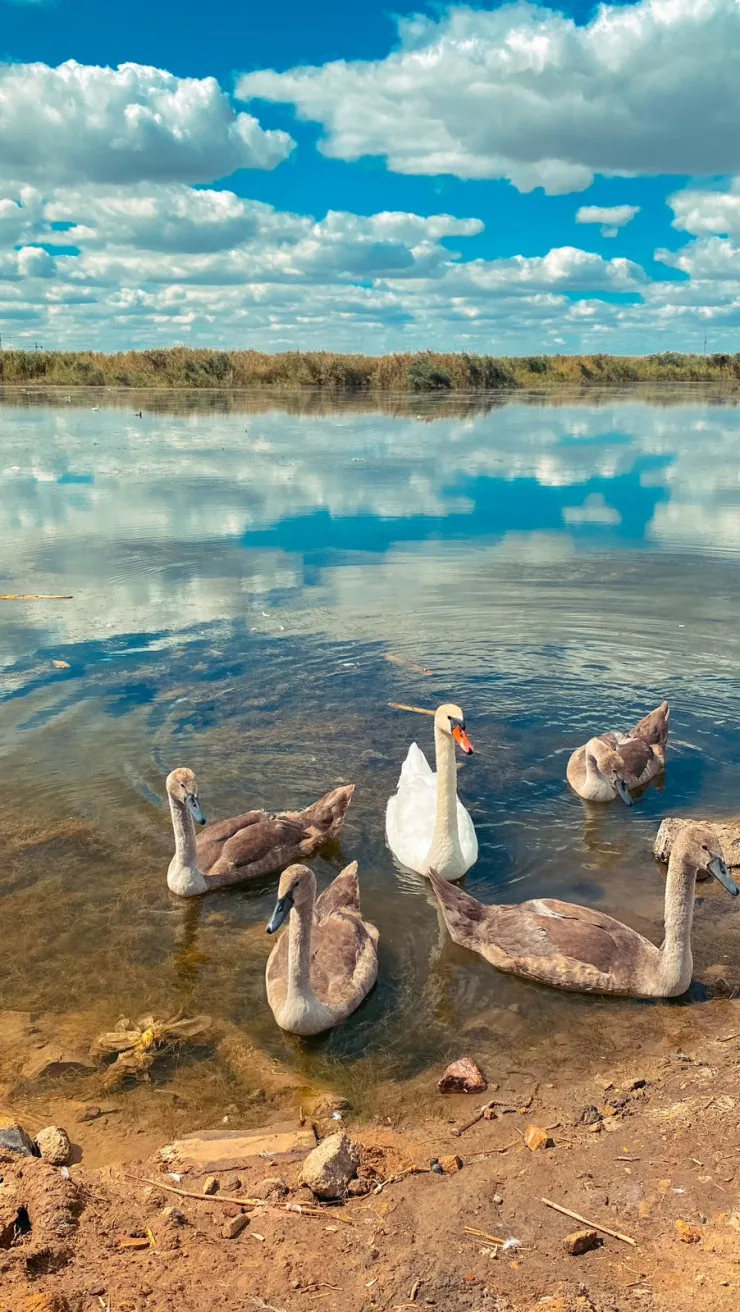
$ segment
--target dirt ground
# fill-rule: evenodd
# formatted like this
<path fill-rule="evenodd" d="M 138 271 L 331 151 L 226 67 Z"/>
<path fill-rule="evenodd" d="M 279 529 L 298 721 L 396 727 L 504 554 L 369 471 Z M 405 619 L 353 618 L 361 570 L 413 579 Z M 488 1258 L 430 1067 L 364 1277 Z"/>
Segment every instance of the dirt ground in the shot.
<path fill-rule="evenodd" d="M 511 1072 L 481 1095 L 438 1095 L 438 1115 L 420 1121 L 407 1109 L 368 1125 L 345 1110 L 340 1123 L 327 1109 L 304 1116 L 303 1127 L 322 1137 L 342 1128 L 362 1149 L 361 1175 L 372 1192 L 323 1207 L 299 1184 L 301 1158 L 255 1158 L 218 1174 L 220 1193 L 204 1197 L 204 1172 L 182 1170 L 179 1182 L 153 1142 L 102 1117 L 67 1125 L 75 1148 L 67 1174 L 37 1158 L 0 1157 L 0 1312 L 159 1312 L 164 1309 L 275 1312 L 372 1312 L 433 1308 L 441 1312 L 615 1312 L 622 1309 L 734 1312 L 740 1307 L 740 1153 L 738 1064 L 740 1025 L 736 1000 L 713 999 L 710 1023 L 686 1026 L 657 1052 L 554 1083 L 537 1082 L 524 1071 Z M 564 1237 L 584 1226 L 544 1204 L 546 1198 L 604 1228 L 598 1248 L 575 1258 L 564 1251 Z M 430 1160 L 458 1154 L 463 1168 L 443 1175 L 430 1170 Z M 524 1140 L 529 1125 L 545 1130 L 550 1144 L 532 1152 Z M 225 1238 L 225 1226 L 242 1213 L 250 1218 L 237 1238 Z M 456 1135 L 493 1098 L 492 1113 Z M 298 1110 L 277 1128 L 296 1130 L 302 1122 Z M 267 1198 L 258 1208 L 227 1199 Z M 164 1185 L 198 1195 L 191 1199 L 166 1190 Z"/>

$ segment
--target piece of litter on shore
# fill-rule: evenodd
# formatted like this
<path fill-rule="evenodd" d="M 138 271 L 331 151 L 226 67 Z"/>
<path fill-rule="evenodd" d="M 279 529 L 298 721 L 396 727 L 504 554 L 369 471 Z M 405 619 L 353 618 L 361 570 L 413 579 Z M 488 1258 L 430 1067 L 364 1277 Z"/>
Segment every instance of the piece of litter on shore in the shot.
<path fill-rule="evenodd" d="M 376 1283 L 378 1278 L 376 1277 L 365 1283 L 366 1284 L 366 1288 L 370 1288 Z"/>
<path fill-rule="evenodd" d="M 177 1183 L 181 1182 L 182 1177 L 179 1173 L 173 1172 L 169 1172 L 168 1174 L 171 1179 Z"/>
<path fill-rule="evenodd" d="M 521 1246 L 521 1242 L 518 1238 L 510 1237 L 504 1242 L 502 1250 L 504 1252 L 510 1252 L 517 1251 Z"/>
<path fill-rule="evenodd" d="M 261 1234 L 257 1232 L 252 1230 L 250 1231 L 251 1237 L 260 1242 L 265 1242 L 265 1237 Z"/>

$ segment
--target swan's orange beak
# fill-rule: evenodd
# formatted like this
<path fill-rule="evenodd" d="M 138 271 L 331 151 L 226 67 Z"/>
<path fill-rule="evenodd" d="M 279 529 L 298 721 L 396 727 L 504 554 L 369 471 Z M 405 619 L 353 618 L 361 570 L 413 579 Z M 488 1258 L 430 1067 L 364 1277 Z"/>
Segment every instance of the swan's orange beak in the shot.
<path fill-rule="evenodd" d="M 465 730 L 462 726 L 456 725 L 452 729 L 452 736 L 465 754 L 473 754 L 474 750 Z"/>

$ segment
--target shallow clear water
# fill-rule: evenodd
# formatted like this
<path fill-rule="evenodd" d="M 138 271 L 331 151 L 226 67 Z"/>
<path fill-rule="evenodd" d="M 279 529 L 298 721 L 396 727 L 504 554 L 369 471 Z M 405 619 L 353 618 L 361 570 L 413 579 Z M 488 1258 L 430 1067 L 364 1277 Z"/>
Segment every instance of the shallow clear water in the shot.
<path fill-rule="evenodd" d="M 460 792 L 477 825 L 482 853 L 465 886 L 486 901 L 515 901 L 544 894 L 598 905 L 660 941 L 664 879 L 650 852 L 660 817 L 682 809 L 714 814 L 736 810 L 740 772 L 735 690 L 740 649 L 737 586 L 740 545 L 740 412 L 732 400 L 689 389 L 681 392 L 481 401 L 397 402 L 377 411 L 317 399 L 79 396 L 71 403 L 5 394 L 0 403 L 0 592 L 72 593 L 72 601 L 0 602 L 0 759 L 6 844 L 0 863 L 0 1007 L 94 1018 L 109 1029 L 121 1013 L 209 1012 L 302 1077 L 350 1084 L 369 1106 L 381 1081 L 409 1081 L 468 1049 L 491 1069 L 537 1069 L 653 1042 L 682 1006 L 686 1024 L 705 1006 L 701 985 L 681 1004 L 652 1005 L 563 995 L 504 976 L 448 942 L 425 883 L 397 872 L 384 843 L 383 811 L 410 740 L 431 754 L 431 721 L 388 706 L 460 701 L 478 753 L 460 769 Z M 359 858 L 364 909 L 381 931 L 381 979 L 365 1007 L 333 1034 L 304 1045 L 279 1033 L 264 1002 L 265 926 L 274 902 L 274 879 L 183 905 L 169 895 L 164 879 L 172 844 L 162 780 L 176 763 L 196 769 L 205 810 L 215 819 L 258 804 L 273 809 L 303 806 L 340 780 L 358 785 L 340 845 L 314 862 L 321 884 L 351 858 Z M 666 696 L 672 705 L 672 740 L 666 777 L 633 806 L 587 807 L 569 792 L 563 776 L 568 753 L 595 731 L 628 726 Z M 737 959 L 740 918 L 721 890 L 704 888 L 694 925 L 696 967 Z M 240 1100 L 250 1075 L 231 1070 L 212 1095 Z M 165 1073 L 171 1088 L 186 1076 L 187 1061 Z"/>

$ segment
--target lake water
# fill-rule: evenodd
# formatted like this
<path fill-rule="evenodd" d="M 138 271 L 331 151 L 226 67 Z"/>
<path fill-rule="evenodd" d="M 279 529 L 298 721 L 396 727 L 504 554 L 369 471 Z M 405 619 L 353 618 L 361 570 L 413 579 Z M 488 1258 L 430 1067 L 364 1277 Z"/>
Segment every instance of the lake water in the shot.
<path fill-rule="evenodd" d="M 0 401 L 0 592 L 72 594 L 72 601 L 0 602 L 0 739 L 5 847 L 0 865 L 0 1006 L 78 1022 L 89 1038 L 124 1015 L 208 1012 L 227 1028 L 231 1040 L 154 1069 L 151 1089 L 122 1095 L 142 1099 L 165 1087 L 211 1118 L 227 1102 L 246 1107 L 263 1067 L 233 1058 L 240 1040 L 306 1082 L 329 1080 L 370 1110 L 382 1089 L 430 1088 L 444 1062 L 469 1050 L 494 1077 L 513 1068 L 544 1072 L 646 1046 L 701 1024 L 709 1006 L 701 983 L 681 1003 L 648 1004 L 565 995 L 504 976 L 448 941 L 425 882 L 397 873 L 384 843 L 384 808 L 411 740 L 432 754 L 431 721 L 388 705 L 461 702 L 477 754 L 460 766 L 459 787 L 480 836 L 480 859 L 464 886 L 487 902 L 554 896 L 596 905 L 661 941 L 664 879 L 650 851 L 661 816 L 687 809 L 712 815 L 736 809 L 740 789 L 738 568 L 740 553 L 740 412 L 733 398 L 690 390 L 542 398 L 399 400 L 376 410 L 318 398 L 82 395 L 64 399 L 6 393 Z M 163 779 L 177 763 L 196 769 L 205 812 L 214 819 L 254 806 L 299 808 L 341 780 L 358 785 L 339 846 L 314 862 L 321 885 L 354 856 L 359 859 L 364 910 L 381 932 L 380 983 L 363 1008 L 335 1032 L 306 1044 L 281 1034 L 265 1003 L 263 977 L 275 879 L 183 904 L 168 894 L 164 878 L 173 845 Z M 569 752 L 595 732 L 632 723 L 666 697 L 673 708 L 668 772 L 635 806 L 588 807 L 570 793 L 563 776 Z M 718 888 L 702 887 L 694 934 L 696 970 L 738 959 L 739 912 Z M 90 1090 L 90 1077 L 69 1075 L 65 1091 Z"/>

